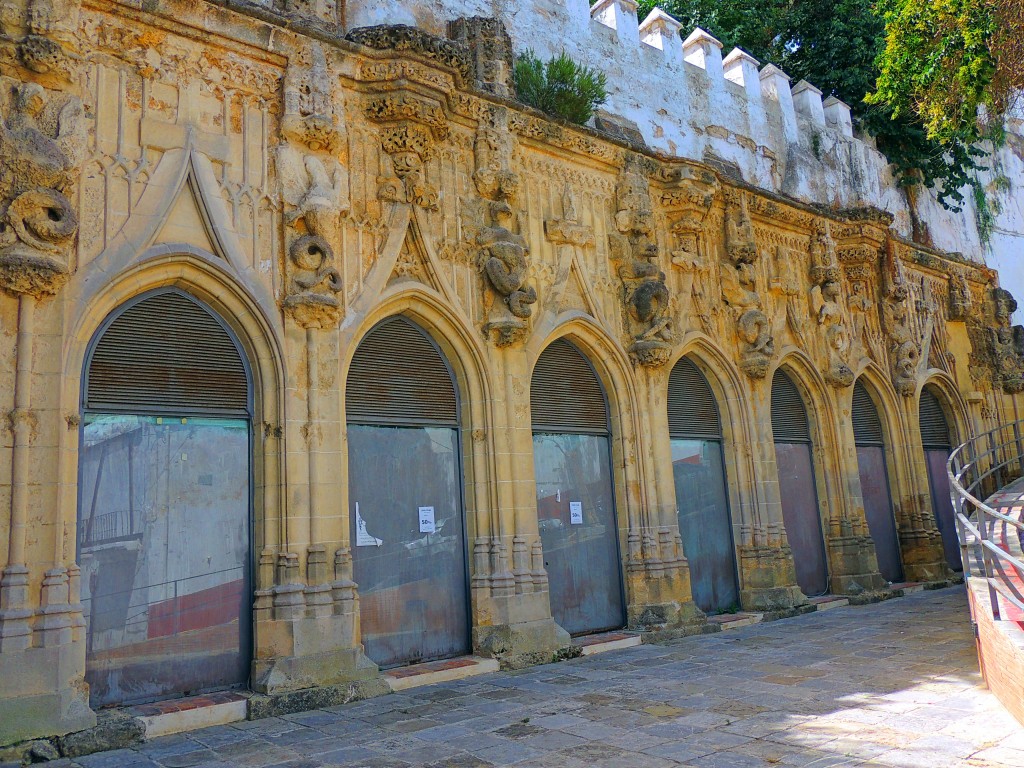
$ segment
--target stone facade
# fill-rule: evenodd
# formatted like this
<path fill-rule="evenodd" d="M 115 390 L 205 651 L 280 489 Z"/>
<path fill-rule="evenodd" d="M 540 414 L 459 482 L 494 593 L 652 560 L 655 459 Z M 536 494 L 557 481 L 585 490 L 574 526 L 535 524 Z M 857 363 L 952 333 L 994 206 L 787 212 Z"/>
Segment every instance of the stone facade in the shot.
<path fill-rule="evenodd" d="M 404 26 L 345 31 L 331 2 L 278 6 L 165 0 L 144 7 L 99 0 L 5 4 L 0 49 L 0 399 L 0 694 L 0 744 L 82 730 L 95 723 L 84 678 L 86 647 L 76 556 L 83 378 L 90 342 L 112 310 L 151 290 L 174 286 L 215 311 L 239 340 L 253 383 L 252 526 L 252 688 L 282 696 L 318 687 L 373 685 L 379 674 L 360 644 L 359 589 L 353 580 L 345 403 L 346 375 L 360 340 L 383 318 L 403 314 L 431 335 L 453 369 L 459 388 L 473 650 L 513 666 L 549 660 L 570 642 L 551 614 L 537 519 L 530 422 L 530 371 L 553 340 L 567 338 L 590 360 L 609 397 L 615 501 L 629 627 L 658 632 L 699 632 L 705 617 L 692 601 L 688 562 L 680 546 L 666 409 L 669 372 L 685 356 L 705 374 L 719 405 L 742 606 L 758 610 L 788 610 L 803 604 L 782 519 L 771 419 L 771 381 L 780 367 L 796 382 L 809 408 L 817 487 L 833 591 L 870 592 L 884 586 L 866 524 L 850 416 L 854 379 L 866 381 L 880 404 L 895 516 L 907 580 L 938 580 L 948 576 L 932 511 L 917 420 L 917 399 L 926 382 L 941 394 L 957 436 L 988 428 L 1014 414 L 1024 362 L 994 271 L 911 242 L 878 209 L 824 209 L 742 183 L 712 166 L 652 152 L 605 132 L 556 124 L 510 100 L 501 25 L 476 21 L 453 25 L 453 40 Z"/>

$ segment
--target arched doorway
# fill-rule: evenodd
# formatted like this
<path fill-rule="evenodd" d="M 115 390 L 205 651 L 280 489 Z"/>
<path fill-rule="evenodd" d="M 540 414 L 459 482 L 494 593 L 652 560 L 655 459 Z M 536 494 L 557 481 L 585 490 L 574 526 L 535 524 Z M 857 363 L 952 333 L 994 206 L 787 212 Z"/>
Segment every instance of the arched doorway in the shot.
<path fill-rule="evenodd" d="M 694 601 L 705 612 L 715 613 L 738 607 L 739 597 L 731 519 L 727 499 L 720 416 L 714 395 L 704 375 L 690 359 L 682 358 L 670 373 L 668 392 L 668 417 L 679 528 L 690 569 L 691 590 Z"/>
<path fill-rule="evenodd" d="M 78 558 L 82 568 L 82 602 L 87 624 L 86 677 L 93 707 L 147 701 L 245 684 L 251 659 L 251 379 L 240 344 L 221 319 L 194 297 L 173 288 L 144 294 L 113 312 L 93 337 L 86 358 L 79 465 Z"/>
<path fill-rule="evenodd" d="M 921 393 L 919 403 L 919 424 L 927 467 L 930 495 L 937 525 L 941 535 L 944 553 L 949 567 L 955 571 L 962 571 L 962 566 L 959 542 L 956 530 L 954 512 L 952 505 L 946 465 L 950 453 L 955 442 L 938 394 L 931 386 L 925 386 Z"/>
<path fill-rule="evenodd" d="M 898 583 L 904 579 L 898 537 L 893 510 L 885 454 L 884 431 L 875 403 L 862 381 L 858 380 L 853 387 L 852 418 L 862 496 L 868 528 L 874 543 L 880 571 L 884 578 L 891 583 Z"/>
<path fill-rule="evenodd" d="M 814 474 L 810 426 L 804 401 L 792 379 L 782 369 L 775 371 L 772 383 L 771 417 L 784 525 L 794 560 L 797 582 L 803 592 L 810 596 L 823 594 L 828 591 L 829 582 L 823 534 Z"/>
<path fill-rule="evenodd" d="M 352 359 L 346 389 L 350 513 L 354 579 L 359 586 L 361 639 L 367 656 L 383 668 L 466 654 L 471 646 L 466 538 L 462 483 L 459 402 L 457 386 L 448 361 L 425 331 L 407 318 L 396 316 L 378 323 L 360 343 Z"/>
<path fill-rule="evenodd" d="M 574 636 L 624 626 L 625 616 L 609 442 L 609 417 L 605 392 L 590 362 L 569 342 L 559 338 L 542 352 L 532 373 L 531 404 L 538 515 L 546 568 L 548 573 L 552 615 L 557 623 Z"/>

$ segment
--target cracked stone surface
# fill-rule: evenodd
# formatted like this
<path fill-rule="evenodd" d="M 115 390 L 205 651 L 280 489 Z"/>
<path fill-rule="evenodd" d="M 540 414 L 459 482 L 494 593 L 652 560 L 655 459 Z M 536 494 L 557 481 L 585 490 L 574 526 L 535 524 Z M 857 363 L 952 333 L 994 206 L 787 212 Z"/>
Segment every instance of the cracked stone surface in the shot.
<path fill-rule="evenodd" d="M 92 768 L 230 768 L 256 766 L 279 768 L 406 768 L 412 766 L 467 768 L 514 765 L 529 768 L 704 766 L 708 768 L 763 768 L 769 766 L 879 766 L 937 768 L 957 766 L 1024 766 L 1024 731 L 985 689 L 978 670 L 963 586 L 860 607 L 849 607 L 716 634 L 627 649 L 509 673 L 497 673 L 448 684 L 435 685 L 342 706 L 155 739 L 136 749 L 103 753 L 48 764 Z"/>

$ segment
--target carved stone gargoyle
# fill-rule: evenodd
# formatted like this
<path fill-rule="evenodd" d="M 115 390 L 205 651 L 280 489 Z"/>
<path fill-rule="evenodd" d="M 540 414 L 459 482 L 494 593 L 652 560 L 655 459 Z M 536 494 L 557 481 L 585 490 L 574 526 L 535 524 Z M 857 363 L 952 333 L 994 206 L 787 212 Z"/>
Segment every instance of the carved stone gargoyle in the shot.
<path fill-rule="evenodd" d="M 617 181 L 615 225 L 617 232 L 609 235 L 610 258 L 618 263 L 617 273 L 622 283 L 626 324 L 631 340 L 628 351 L 639 364 L 648 367 L 664 366 L 671 354 L 671 343 L 674 337 L 672 321 L 668 313 L 670 298 L 665 275 L 658 266 L 659 250 L 654 240 L 654 221 L 648 181 L 638 156 L 629 155 Z"/>
<path fill-rule="evenodd" d="M 844 308 L 841 302 L 842 291 L 840 270 L 836 253 L 836 248 L 826 221 L 816 218 L 810 244 L 811 268 L 811 302 L 818 326 L 824 330 L 829 361 L 824 377 L 836 388 L 852 387 L 855 376 L 845 359 L 851 344 L 850 334 Z"/>
<path fill-rule="evenodd" d="M 276 164 L 289 240 L 289 273 L 283 307 L 303 328 L 331 328 L 340 320 L 341 306 L 337 296 L 344 286 L 334 263 L 335 248 L 341 243 L 341 219 L 349 210 L 349 175 L 338 155 L 344 144 L 345 129 L 331 84 L 323 51 L 318 44 L 311 44 L 288 70 L 285 86 L 285 114 L 282 118 L 282 136 L 287 140 L 276 149 Z"/>
<path fill-rule="evenodd" d="M 485 202 L 483 215 L 485 219 L 476 236 L 479 266 L 490 289 L 500 298 L 500 302 L 487 304 L 484 333 L 499 346 L 507 346 L 525 337 L 533 305 L 537 300 L 536 290 L 527 283 L 530 266 L 528 242 L 518 233 L 516 204 L 520 186 L 520 176 L 513 170 L 514 140 L 508 128 L 508 116 L 505 109 L 495 106 L 477 129 L 474 155 L 476 166 L 473 178 L 478 192 Z"/>
<path fill-rule="evenodd" d="M 732 308 L 737 324 L 737 334 L 741 343 L 740 366 L 749 377 L 758 379 L 766 377 L 771 361 L 775 354 L 775 345 L 770 321 L 762 310 L 762 302 L 758 292 L 755 265 L 759 257 L 752 222 L 749 215 L 745 194 L 738 191 L 732 191 L 726 195 L 725 240 L 727 260 L 721 265 L 723 301 Z"/>
<path fill-rule="evenodd" d="M 78 217 L 69 197 L 79 174 L 86 147 L 86 133 L 82 103 L 77 97 L 64 94 L 48 95 L 41 86 L 31 83 L 14 84 L 4 79 L 6 103 L 0 103 L 0 267 L 0 286 L 12 292 L 38 296 L 55 294 L 69 277 L 68 256 L 79 226 Z"/>
<path fill-rule="evenodd" d="M 973 300 L 966 272 L 961 269 L 950 274 L 949 281 L 949 298 L 948 319 L 962 321 L 969 316 L 973 304 Z"/>

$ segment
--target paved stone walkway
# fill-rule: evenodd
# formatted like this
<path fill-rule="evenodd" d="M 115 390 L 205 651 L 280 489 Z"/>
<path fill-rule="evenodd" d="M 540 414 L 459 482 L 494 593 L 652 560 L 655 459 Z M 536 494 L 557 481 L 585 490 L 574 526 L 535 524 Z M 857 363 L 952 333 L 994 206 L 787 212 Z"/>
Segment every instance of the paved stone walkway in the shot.
<path fill-rule="evenodd" d="M 466 768 L 513 765 L 523 768 L 659 768 L 679 765 L 712 768 L 760 768 L 766 766 L 896 766 L 931 768 L 950 766 L 1024 766 L 1024 732 L 981 685 L 962 586 L 862 607 L 851 607 L 660 645 L 648 645 L 510 673 L 498 673 L 460 682 L 427 687 L 329 709 L 158 738 L 135 751 L 120 750 L 52 764 L 109 768 L 233 768 L 237 766 L 405 768 L 411 766 Z"/>

